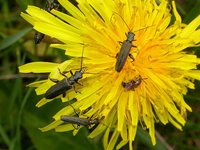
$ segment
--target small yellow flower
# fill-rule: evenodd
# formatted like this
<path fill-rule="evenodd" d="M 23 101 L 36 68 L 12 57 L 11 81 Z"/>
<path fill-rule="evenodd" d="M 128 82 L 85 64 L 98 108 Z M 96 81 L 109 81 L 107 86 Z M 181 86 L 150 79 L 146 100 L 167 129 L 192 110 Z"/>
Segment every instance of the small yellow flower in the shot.
<path fill-rule="evenodd" d="M 187 88 L 194 89 L 193 79 L 200 80 L 200 71 L 196 70 L 200 60 L 196 55 L 184 51 L 185 48 L 198 46 L 200 39 L 200 30 L 197 30 L 200 23 L 200 15 L 188 25 L 183 23 L 176 9 L 174 1 L 172 1 L 172 8 L 166 0 L 161 0 L 159 4 L 154 0 L 145 1 L 141 0 L 134 0 L 130 1 L 122 0 L 115 1 L 111 0 L 77 0 L 78 4 L 78 8 L 74 6 L 68 0 L 58 0 L 61 5 L 70 13 L 66 14 L 53 9 L 50 13 L 33 6 L 28 6 L 27 14 L 21 12 L 21 16 L 33 25 L 33 28 L 62 42 L 64 44 L 53 44 L 50 46 L 62 49 L 66 51 L 66 55 L 70 55 L 74 58 L 66 61 L 61 64 L 45 62 L 37 62 L 24 65 L 19 68 L 22 73 L 34 72 L 37 73 L 50 73 L 49 78 L 53 78 L 61 80 L 64 77 L 59 73 L 58 68 L 63 72 L 80 68 L 82 50 L 84 47 L 83 62 L 83 67 L 86 67 L 86 72 L 80 81 L 84 86 L 75 84 L 76 89 L 81 93 L 75 93 L 73 89 L 69 90 L 66 97 L 60 96 L 63 103 L 75 97 L 78 100 L 72 104 L 75 109 L 81 113 L 81 117 L 87 116 L 92 119 L 99 118 L 101 123 L 88 136 L 92 138 L 105 131 L 103 142 L 105 149 L 113 149 L 120 135 L 122 140 L 116 147 L 118 149 L 129 142 L 130 150 L 134 140 L 139 122 L 148 129 L 153 145 L 156 143 L 155 136 L 155 124 L 158 120 L 163 124 L 171 123 L 177 128 L 181 130 L 185 123 L 184 116 L 187 110 L 192 111 L 190 107 L 185 102 L 183 97 L 187 92 Z M 121 46 L 119 41 L 123 42 L 127 39 L 126 34 L 131 30 L 135 35 L 133 45 L 130 52 L 136 60 L 128 58 L 122 70 L 118 73 L 115 69 L 116 60 Z M 40 130 L 45 131 L 54 129 L 59 132 L 67 131 L 75 128 L 70 124 L 65 124 L 59 119 L 63 115 L 75 115 L 73 108 L 68 105 L 53 116 L 55 121 Z M 38 95 L 45 93 L 54 83 L 48 79 L 30 84 L 30 86 L 34 86 Z M 53 100 L 43 99 L 36 105 L 39 107 Z M 171 24 L 171 8 L 175 16 L 175 22 Z M 110 139 L 110 132 L 113 132 Z"/>

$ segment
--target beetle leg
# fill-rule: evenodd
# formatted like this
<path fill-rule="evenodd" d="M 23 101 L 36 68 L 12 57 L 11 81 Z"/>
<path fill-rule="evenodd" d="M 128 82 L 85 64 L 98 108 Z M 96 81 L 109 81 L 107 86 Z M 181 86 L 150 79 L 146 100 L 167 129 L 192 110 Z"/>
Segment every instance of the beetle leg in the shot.
<path fill-rule="evenodd" d="M 80 93 L 80 94 L 82 93 L 76 90 L 74 85 L 73 84 L 73 88 L 76 93 Z"/>
<path fill-rule="evenodd" d="M 72 77 L 74 75 L 72 71 L 70 69 L 70 73 Z"/>
<path fill-rule="evenodd" d="M 133 47 L 137 48 L 138 47 L 134 45 L 130 46 Z"/>
<path fill-rule="evenodd" d="M 124 42 L 118 41 L 121 46 L 123 43 Z"/>
<path fill-rule="evenodd" d="M 63 95 L 64 98 L 66 95 L 65 91 L 62 95 Z"/>
<path fill-rule="evenodd" d="M 63 71 L 62 73 L 66 74 L 67 73 L 71 71 Z"/>
<path fill-rule="evenodd" d="M 80 125 L 75 126 L 74 124 L 71 125 L 77 130 L 80 128 Z"/>
<path fill-rule="evenodd" d="M 129 56 L 132 60 L 133 62 L 135 60 L 132 54 L 129 53 Z"/>
<path fill-rule="evenodd" d="M 72 106 L 74 105 L 72 105 L 68 102 L 70 106 L 71 106 L 74 111 L 74 113 L 75 113 L 78 118 L 79 116 L 79 115 L 75 108 Z"/>
<path fill-rule="evenodd" d="M 115 57 L 117 59 L 119 54 L 118 52 Z"/>
<path fill-rule="evenodd" d="M 58 83 L 59 81 L 60 80 L 50 78 L 51 81 L 55 83 Z"/>
<path fill-rule="evenodd" d="M 68 78 L 64 73 L 63 74 L 59 68 L 58 68 L 60 74 L 66 78 L 68 79 Z"/>
<path fill-rule="evenodd" d="M 82 86 L 84 85 L 82 84 L 77 81 L 76 82 L 76 83 Z"/>

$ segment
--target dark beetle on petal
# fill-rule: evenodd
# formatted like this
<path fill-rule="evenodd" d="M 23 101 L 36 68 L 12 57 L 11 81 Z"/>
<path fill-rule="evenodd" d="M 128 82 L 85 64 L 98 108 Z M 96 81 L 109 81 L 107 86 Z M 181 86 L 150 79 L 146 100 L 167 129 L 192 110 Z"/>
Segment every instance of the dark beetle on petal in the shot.
<path fill-rule="evenodd" d="M 79 71 L 76 71 L 73 75 L 73 73 L 70 69 L 71 77 L 68 78 L 65 74 L 60 71 L 60 69 L 58 69 L 60 74 L 65 78 L 60 81 L 56 79 L 52 79 L 50 78 L 51 81 L 56 83 L 56 84 L 49 88 L 46 92 L 44 96 L 47 99 L 52 99 L 62 94 L 64 97 L 66 93 L 66 91 L 67 91 L 73 88 L 76 93 L 77 91 L 76 92 L 75 88 L 74 84 L 76 83 L 80 85 L 82 85 L 77 81 L 83 77 L 83 74 L 85 70 L 82 66 L 83 57 L 83 53 L 84 49 L 83 47 L 82 54 L 81 63 L 81 67 Z"/>
<path fill-rule="evenodd" d="M 53 9 L 58 9 L 59 5 L 58 1 L 56 0 L 51 0 L 53 1 L 47 0 L 46 3 L 44 10 L 47 10 L 45 11 L 49 12 Z M 35 31 L 34 39 L 34 43 L 37 45 L 38 44 L 42 41 L 45 36 L 46 35 L 37 31 Z"/>
<path fill-rule="evenodd" d="M 126 40 L 122 42 L 122 45 L 120 50 L 118 54 L 117 55 L 117 59 L 115 67 L 115 69 L 118 73 L 119 72 L 121 71 L 126 61 L 128 56 L 133 60 L 134 60 L 134 58 L 130 53 L 131 48 L 133 47 L 132 43 L 134 39 L 135 34 L 132 32 L 128 32 L 127 38 Z"/>
<path fill-rule="evenodd" d="M 118 72 L 120 72 L 123 68 L 128 56 L 134 61 L 134 57 L 130 54 L 130 51 L 132 47 L 136 47 L 132 45 L 132 43 L 134 40 L 135 34 L 132 32 L 131 31 L 125 21 L 119 14 L 115 13 L 116 14 L 121 18 L 129 30 L 128 34 L 126 34 L 127 39 L 125 41 L 121 42 L 120 43 L 122 44 L 120 50 L 118 54 L 117 52 L 116 58 L 117 58 L 115 66 L 115 70 Z"/>
<path fill-rule="evenodd" d="M 84 72 L 84 69 L 81 68 L 80 71 L 77 71 L 73 74 L 71 70 L 70 69 L 71 77 L 68 78 L 68 77 L 59 70 L 60 74 L 62 74 L 65 78 L 60 81 L 56 79 L 50 79 L 51 81 L 57 83 L 51 87 L 46 91 L 45 96 L 46 99 L 52 99 L 62 94 L 64 95 L 62 96 L 65 96 L 65 92 L 73 88 L 74 88 L 75 92 L 78 92 L 75 89 L 74 84 L 76 83 L 82 85 L 77 81 L 80 79 L 81 79 Z"/>
<path fill-rule="evenodd" d="M 117 15 L 121 18 L 129 30 L 128 35 L 126 32 L 126 35 L 127 39 L 122 42 L 119 42 L 122 44 L 120 50 L 118 54 L 117 52 L 116 58 L 117 58 L 115 66 L 115 70 L 118 72 L 120 72 L 123 68 L 126 61 L 128 57 L 129 56 L 132 60 L 133 61 L 135 60 L 132 54 L 130 54 L 131 48 L 133 47 L 137 47 L 133 45 L 132 42 L 136 40 L 134 40 L 135 35 L 128 26 L 124 19 L 118 14 L 114 12 Z M 146 27 L 135 31 L 134 32 L 142 30 L 148 28 Z"/>
<path fill-rule="evenodd" d="M 125 89 L 130 90 L 135 90 L 135 88 L 136 88 L 141 84 L 142 80 L 143 80 L 141 76 L 140 75 L 134 79 L 129 81 L 130 82 L 122 82 L 122 85 Z"/>
<path fill-rule="evenodd" d="M 87 118 L 82 118 L 73 116 L 69 116 L 63 115 L 62 117 L 61 115 L 61 120 L 67 123 L 76 124 L 79 126 L 81 125 L 86 126 L 90 126 L 94 124 L 94 125 L 98 125 L 99 124 L 99 120 L 97 118 L 93 119 Z"/>

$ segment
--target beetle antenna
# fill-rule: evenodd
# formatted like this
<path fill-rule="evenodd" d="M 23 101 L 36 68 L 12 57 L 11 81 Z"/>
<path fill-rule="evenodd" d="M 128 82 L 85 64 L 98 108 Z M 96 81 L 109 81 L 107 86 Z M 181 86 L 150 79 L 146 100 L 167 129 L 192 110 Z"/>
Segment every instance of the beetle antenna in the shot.
<path fill-rule="evenodd" d="M 73 106 L 69 101 L 69 97 L 68 100 L 68 102 L 67 100 L 69 107 L 70 105 L 77 117 L 79 117 L 79 114 Z M 72 98 L 72 100 L 73 100 L 73 99 Z M 77 100 L 76 99 L 76 101 L 77 101 Z"/>
<path fill-rule="evenodd" d="M 80 70 L 82 70 L 83 59 L 84 47 L 84 43 L 83 46 L 82 53 L 81 62 L 81 66 Z"/>
<path fill-rule="evenodd" d="M 139 32 L 137 31 L 143 30 L 150 27 L 155 26 L 153 25 L 149 26 L 148 26 L 134 31 L 135 32 Z"/>
<path fill-rule="evenodd" d="M 127 27 L 130 32 L 131 30 L 128 25 L 125 21 L 118 13 L 114 12 L 113 13 L 111 17 L 112 18 L 114 14 L 118 15 L 120 17 Z"/>

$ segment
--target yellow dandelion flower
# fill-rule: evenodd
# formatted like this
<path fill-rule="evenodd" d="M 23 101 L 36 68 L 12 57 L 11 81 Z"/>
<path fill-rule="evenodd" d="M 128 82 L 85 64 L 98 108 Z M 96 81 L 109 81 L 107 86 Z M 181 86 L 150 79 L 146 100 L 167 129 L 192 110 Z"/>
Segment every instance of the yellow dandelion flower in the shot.
<path fill-rule="evenodd" d="M 32 6 L 28 6 L 27 13 L 22 13 L 21 16 L 33 25 L 33 28 L 62 42 L 64 44 L 53 44 L 50 46 L 65 50 L 67 55 L 75 57 L 60 64 L 43 62 L 30 63 L 20 67 L 20 72 L 26 73 L 30 72 L 41 73 L 47 72 L 50 73 L 49 78 L 61 80 L 65 78 L 59 73 L 58 68 L 62 72 L 76 69 L 80 69 L 81 57 L 82 50 L 84 47 L 83 62 L 83 67 L 87 68 L 80 81 L 82 85 L 75 84 L 76 92 L 72 89 L 68 90 L 65 97 L 60 96 L 63 102 L 67 102 L 70 99 L 75 98 L 78 100 L 72 104 L 73 108 L 69 106 L 65 107 L 53 116 L 54 120 L 50 125 L 40 129 L 43 131 L 54 129 L 59 132 L 75 129 L 71 124 L 66 124 L 59 118 L 64 115 L 75 115 L 74 109 L 80 113 L 80 118 L 99 119 L 99 124 L 88 136 L 92 138 L 104 132 L 103 144 L 105 149 L 112 149 L 116 146 L 117 149 L 128 143 L 131 150 L 139 122 L 148 130 L 153 144 L 155 146 L 155 123 L 159 121 L 163 124 L 171 123 L 177 128 L 181 130 L 185 123 L 184 114 L 192 109 L 185 102 L 183 97 L 187 92 L 187 88 L 194 89 L 193 79 L 200 80 L 200 71 L 196 70 L 200 60 L 196 55 L 184 51 L 185 48 L 198 46 L 200 39 L 200 30 L 198 29 L 200 22 L 200 16 L 194 19 L 191 23 L 187 25 L 182 22 L 181 18 L 176 9 L 174 0 L 171 8 L 166 0 L 161 0 L 159 4 L 154 0 L 145 1 L 141 0 L 131 0 L 133 1 L 121 0 L 116 1 L 110 0 L 77 0 L 78 6 L 76 7 L 66 0 L 58 0 L 60 4 L 66 9 L 69 15 L 54 9 L 49 13 L 39 8 Z M 121 70 L 116 71 L 116 60 L 122 59 L 119 53 L 120 49 L 124 43 L 118 42 L 128 42 L 126 35 L 129 32 L 134 33 L 134 38 L 131 42 L 130 53 L 132 58 L 126 58 Z M 50 79 L 36 82 L 29 85 L 36 87 L 37 94 L 43 94 L 51 87 L 55 84 Z M 39 107 L 55 99 L 47 99 L 43 98 L 37 105 Z M 175 17 L 175 22 L 171 23 L 171 9 Z M 116 145 L 117 140 L 120 135 L 122 141 Z M 126 46 L 123 51 L 128 49 Z M 71 74 L 65 74 L 69 77 Z"/>

